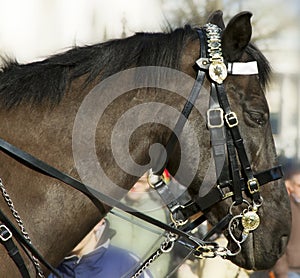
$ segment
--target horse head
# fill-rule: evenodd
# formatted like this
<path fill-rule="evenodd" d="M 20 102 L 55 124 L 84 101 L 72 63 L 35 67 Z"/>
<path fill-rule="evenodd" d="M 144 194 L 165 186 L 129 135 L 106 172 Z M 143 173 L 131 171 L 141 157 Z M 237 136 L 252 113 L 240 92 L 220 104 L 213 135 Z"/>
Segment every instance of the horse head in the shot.
<path fill-rule="evenodd" d="M 224 90 L 229 102 L 228 107 L 235 113 L 238 120 L 238 126 L 246 153 L 253 173 L 257 173 L 271 168 L 276 165 L 276 154 L 269 119 L 269 110 L 264 91 L 267 83 L 270 69 L 267 61 L 257 48 L 250 42 L 252 30 L 250 19 L 252 15 L 248 12 L 243 12 L 233 17 L 225 27 L 222 17 L 222 12 L 218 11 L 209 18 L 209 22 L 223 29 L 220 33 L 223 57 L 226 65 L 241 66 L 237 72 L 230 72 L 223 82 Z M 225 230 L 224 233 L 228 240 L 228 248 L 233 251 L 240 245 L 240 251 L 233 256 L 227 257 L 236 264 L 249 269 L 270 269 L 283 252 L 287 242 L 290 230 L 290 211 L 288 197 L 284 184 L 282 180 L 275 180 L 258 187 L 257 192 L 249 192 L 249 188 L 244 191 L 238 203 L 234 196 L 221 201 L 204 211 L 209 222 L 214 226 L 230 211 L 235 218 Z M 215 180 L 211 182 L 207 189 L 207 177 L 211 171 L 206 163 L 214 156 L 210 154 L 209 134 L 208 130 L 204 131 L 198 129 L 198 140 L 205 143 L 207 150 L 201 149 L 202 156 L 198 164 L 186 167 L 197 172 L 189 188 L 190 193 L 196 201 L 201 201 L 201 197 L 205 196 L 215 184 Z M 244 236 L 245 228 L 241 223 L 246 210 L 253 210 L 253 196 L 259 192 L 259 207 L 255 213 L 261 223 L 251 231 L 246 231 L 247 235 L 245 240 L 238 240 Z M 225 157 L 222 166 L 215 178 L 219 181 L 225 180 L 222 175 L 228 178 L 232 161 L 226 164 Z M 248 170 L 243 169 L 243 158 L 239 157 L 238 164 L 243 176 Z M 207 91 L 212 92 L 211 86 L 211 80 L 205 80 L 204 85 Z M 254 75 L 250 68 L 253 62 L 257 63 L 258 70 Z M 197 161 L 192 146 L 190 152 L 191 161 Z M 199 48 L 199 44 L 194 42 L 193 50 Z M 201 124 L 203 128 L 203 123 L 197 123 L 198 128 Z M 186 138 L 186 143 L 190 139 Z M 238 149 L 233 152 L 238 153 Z M 172 162 L 170 168 L 172 169 Z"/>

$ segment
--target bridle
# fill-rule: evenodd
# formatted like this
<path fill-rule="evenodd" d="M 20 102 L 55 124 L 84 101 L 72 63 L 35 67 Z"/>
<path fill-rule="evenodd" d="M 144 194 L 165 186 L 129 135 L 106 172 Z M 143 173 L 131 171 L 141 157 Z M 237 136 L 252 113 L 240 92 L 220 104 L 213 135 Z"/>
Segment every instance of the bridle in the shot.
<path fill-rule="evenodd" d="M 173 224 L 168 225 L 137 211 L 90 187 L 10 144 L 0 138 L 0 149 L 9 155 L 32 169 L 70 185 L 83 193 L 91 199 L 100 211 L 104 212 L 105 210 L 101 202 L 107 203 L 166 231 L 166 237 L 159 249 L 148 258 L 140 267 L 132 277 L 138 277 L 151 262 L 164 252 L 169 252 L 176 241 L 190 248 L 198 258 L 220 256 L 224 257 L 237 255 L 241 250 L 241 245 L 247 238 L 250 233 L 258 227 L 260 221 L 257 211 L 264 201 L 260 195 L 260 186 L 272 181 L 282 178 L 281 166 L 277 166 L 260 173 L 254 173 L 251 168 L 239 130 L 237 116 L 231 109 L 226 95 L 223 82 L 228 74 L 257 74 L 258 70 L 256 61 L 244 63 L 225 63 L 222 56 L 221 43 L 221 29 L 214 24 L 208 24 L 197 30 L 200 41 L 200 59 L 195 62 L 198 69 L 197 76 L 189 97 L 185 105 L 166 146 L 167 157 L 161 164 L 162 156 L 157 158 L 158 163 L 153 165 L 149 178 L 149 182 L 156 190 L 168 207 Z M 211 98 L 207 115 L 207 125 L 210 131 L 212 148 L 218 180 L 217 184 L 204 196 L 199 196 L 188 202 L 182 203 L 181 197 L 175 198 L 168 185 L 161 176 L 165 169 L 177 142 L 176 134 L 180 134 L 191 112 L 201 90 L 205 77 L 211 81 Z M 10 198 L 1 182 L 2 193 L 22 231 L 21 233 L 0 209 L 0 241 L 5 247 L 19 269 L 22 277 L 30 277 L 27 268 L 13 239 L 14 237 L 33 261 L 39 277 L 44 277 L 38 262 L 39 260 L 52 272 L 58 277 L 60 276 L 55 270 L 32 245 L 30 239 L 25 237 L 23 232 L 24 224 L 18 222 L 19 216 L 13 206 Z M 207 212 L 212 206 L 230 197 L 234 198 L 226 216 L 217 223 L 201 240 L 188 233 L 194 228 L 201 224 L 205 219 L 204 214 L 189 224 L 188 219 L 199 211 Z M 230 250 L 225 247 L 220 247 L 217 243 L 209 241 L 210 235 L 227 229 L 230 236 L 236 245 L 236 250 Z M 243 226 L 243 230 L 240 236 L 236 236 L 235 230 L 239 223 Z M 240 214 L 234 214 L 233 206 L 244 205 Z M 243 191 L 250 195 L 251 203 L 243 198 Z M 164 165 L 157 169 L 156 165 Z"/>
<path fill-rule="evenodd" d="M 276 166 L 268 170 L 255 174 L 251 167 L 239 129 L 237 115 L 231 109 L 225 90 L 223 82 L 228 74 L 235 75 L 249 75 L 258 74 L 258 66 L 256 61 L 246 62 L 234 62 L 225 64 L 222 54 L 221 41 L 221 30 L 218 26 L 208 23 L 201 29 L 197 30 L 200 41 L 200 58 L 196 62 L 198 69 L 197 76 L 191 92 L 165 148 L 167 155 L 163 154 L 159 156 L 150 174 L 149 183 L 156 190 L 167 206 L 174 226 L 188 232 L 202 223 L 206 220 L 204 214 L 188 224 L 189 218 L 198 212 L 207 212 L 216 204 L 231 197 L 233 201 L 226 216 L 222 219 L 204 236 L 203 240 L 209 239 L 214 233 L 226 230 L 236 246 L 235 251 L 220 247 L 214 244 L 201 245 L 195 250 L 194 255 L 199 258 L 220 256 L 224 257 L 235 256 L 241 252 L 241 245 L 247 238 L 250 232 L 258 228 L 260 221 L 257 211 L 263 203 L 263 199 L 260 194 L 260 186 L 283 177 L 281 166 Z M 171 158 L 174 148 L 178 141 L 177 137 L 181 132 L 201 91 L 205 77 L 209 78 L 211 85 L 211 91 L 209 107 L 207 111 L 207 126 L 209 130 L 217 180 L 217 184 L 204 196 L 199 196 L 187 203 L 182 203 L 180 197 L 176 198 L 163 178 L 162 174 Z M 243 204 L 242 212 L 234 215 L 233 208 Z M 238 237 L 236 234 L 238 225 L 244 228 Z M 243 191 L 250 197 L 251 203 L 243 198 Z M 159 169 L 155 165 L 163 165 Z"/>

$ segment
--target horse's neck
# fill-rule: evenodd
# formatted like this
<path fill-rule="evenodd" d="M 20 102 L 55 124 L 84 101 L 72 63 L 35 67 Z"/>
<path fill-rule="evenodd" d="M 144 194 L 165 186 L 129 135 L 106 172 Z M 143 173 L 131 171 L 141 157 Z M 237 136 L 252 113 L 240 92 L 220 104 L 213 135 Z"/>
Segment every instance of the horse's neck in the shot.
<path fill-rule="evenodd" d="M 1 152 L 0 157 L 0 175 L 13 202 L 23 221 L 24 225 L 30 236 L 33 244 L 50 262 L 56 264 L 62 259 L 61 254 L 67 254 L 74 246 L 94 225 L 102 217 L 89 199 L 82 194 L 68 186 L 26 167 L 19 162 Z M 73 123 L 80 101 L 84 97 L 82 92 L 69 91 L 58 106 L 51 108 L 45 104 L 31 106 L 22 104 L 7 111 L 1 110 L 1 121 L 6 123 L 0 127 L 2 138 L 60 170 L 77 177 L 72 155 L 72 131 Z M 0 197 L 0 205 L 5 214 L 15 222 L 4 200 Z M 12 259 L 5 255 L 3 260 L 8 262 Z"/>

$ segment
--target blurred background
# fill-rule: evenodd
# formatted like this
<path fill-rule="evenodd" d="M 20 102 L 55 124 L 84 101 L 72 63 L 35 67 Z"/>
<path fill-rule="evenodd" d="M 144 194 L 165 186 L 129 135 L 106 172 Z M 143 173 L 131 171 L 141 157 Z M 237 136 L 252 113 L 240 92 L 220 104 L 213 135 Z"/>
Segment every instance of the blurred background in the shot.
<path fill-rule="evenodd" d="M 211 12 L 217 9 L 223 10 L 225 23 L 239 11 L 246 10 L 253 12 L 252 22 L 253 26 L 253 41 L 262 51 L 270 61 L 274 72 L 267 96 L 270 105 L 272 126 L 278 154 L 290 160 L 300 160 L 300 80 L 299 58 L 300 48 L 300 2 L 296 0 L 268 0 L 260 1 L 238 0 L 111 0 L 25 0 L 0 0 L 0 56 L 14 57 L 19 63 L 25 63 L 45 58 L 49 55 L 64 51 L 75 45 L 83 45 L 96 43 L 115 38 L 125 37 L 141 31 L 148 32 L 162 31 L 188 24 L 199 26 L 204 24 L 207 17 Z"/>

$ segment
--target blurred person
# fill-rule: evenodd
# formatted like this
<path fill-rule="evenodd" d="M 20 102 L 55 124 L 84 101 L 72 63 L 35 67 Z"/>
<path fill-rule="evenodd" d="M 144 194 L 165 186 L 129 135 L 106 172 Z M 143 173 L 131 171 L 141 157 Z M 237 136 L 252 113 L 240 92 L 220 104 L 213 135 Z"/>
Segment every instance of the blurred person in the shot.
<path fill-rule="evenodd" d="M 114 246 L 110 244 L 110 238 L 115 232 L 109 228 L 109 222 L 103 218 L 84 238 L 71 252 L 56 269 L 61 276 L 65 278 L 105 278 L 103 277 L 112 278 L 130 277 L 134 274 L 134 270 L 141 264 L 139 258 L 131 252 Z M 150 271 L 146 271 L 139 277 L 146 278 L 152 278 Z M 55 278 L 55 274 L 50 274 L 47 278 Z"/>
<path fill-rule="evenodd" d="M 284 254 L 277 262 L 274 268 L 274 273 L 276 278 L 300 278 L 300 164 L 295 164 L 286 172 L 285 184 L 290 197 L 291 208 L 292 214 L 292 227 L 289 241 L 286 250 Z"/>
<path fill-rule="evenodd" d="M 199 272 L 195 269 L 195 265 L 197 265 L 192 261 L 188 259 L 180 266 L 177 272 L 177 278 L 199 278 L 198 274 L 195 273 Z"/>
<path fill-rule="evenodd" d="M 113 209 L 107 216 L 111 223 L 112 228 L 117 232 L 112 241 L 113 244 L 130 251 L 137 255 L 144 260 L 158 248 L 164 239 L 164 231 L 158 229 L 154 226 L 125 212 L 121 211 L 117 209 Z M 157 194 L 154 189 L 151 189 L 148 180 L 148 172 L 146 172 L 136 183 L 121 201 L 132 208 L 148 215 L 156 219 L 165 223 L 169 221 L 166 210 L 166 206 Z M 169 271 L 170 259 L 171 261 L 170 253 L 164 253 L 151 263 L 149 268 L 154 278 L 159 278 L 166 277 Z"/>

